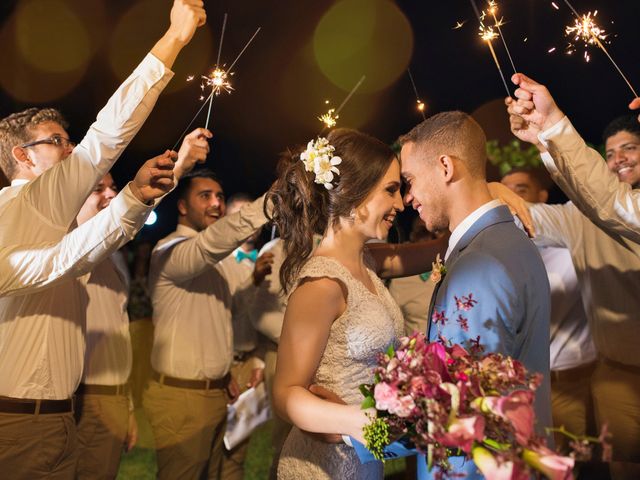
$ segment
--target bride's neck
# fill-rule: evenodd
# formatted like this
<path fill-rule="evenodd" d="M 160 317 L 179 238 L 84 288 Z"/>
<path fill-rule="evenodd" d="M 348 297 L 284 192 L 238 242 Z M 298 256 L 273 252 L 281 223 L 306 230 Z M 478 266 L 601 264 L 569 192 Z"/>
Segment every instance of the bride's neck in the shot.
<path fill-rule="evenodd" d="M 364 250 L 365 238 L 355 230 L 347 226 L 336 228 L 330 227 L 321 241 L 316 252 L 316 254 L 330 256 L 335 258 L 348 267 L 354 268 L 359 270 L 364 264 Z"/>

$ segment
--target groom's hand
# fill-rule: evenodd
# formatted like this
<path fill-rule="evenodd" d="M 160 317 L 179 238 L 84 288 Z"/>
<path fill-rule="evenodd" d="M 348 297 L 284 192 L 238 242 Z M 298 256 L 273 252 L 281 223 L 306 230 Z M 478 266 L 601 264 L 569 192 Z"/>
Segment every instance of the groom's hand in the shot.
<path fill-rule="evenodd" d="M 318 385 L 313 384 L 309 386 L 309 391 L 321 399 L 335 403 L 342 404 L 347 404 L 340 397 L 333 392 Z M 338 434 L 323 434 L 304 432 L 316 439 L 325 443 L 337 444 L 343 442 L 342 436 Z"/>

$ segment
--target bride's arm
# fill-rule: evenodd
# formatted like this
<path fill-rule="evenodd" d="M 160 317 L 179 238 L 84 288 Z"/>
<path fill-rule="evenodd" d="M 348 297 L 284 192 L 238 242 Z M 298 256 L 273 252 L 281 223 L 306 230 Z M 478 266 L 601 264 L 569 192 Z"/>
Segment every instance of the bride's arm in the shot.
<path fill-rule="evenodd" d="M 375 243 L 367 244 L 366 248 L 370 256 L 374 261 L 376 273 L 382 278 L 390 278 L 401 277 L 420 274 L 431 270 L 433 261 L 434 262 L 438 253 L 443 256 L 446 251 L 448 243 L 449 236 L 448 234 L 438 239 L 411 243 L 396 244 L 382 243 Z"/>
<path fill-rule="evenodd" d="M 321 278 L 302 283 L 290 296 L 285 314 L 283 327 L 278 350 L 278 358 L 273 390 L 275 408 L 278 414 L 302 430 L 310 432 L 349 435 L 363 442 L 362 428 L 368 421 L 366 414 L 358 405 L 343 405 L 324 400 L 311 393 L 308 389 L 312 382 L 328 340 L 332 323 L 346 309 L 345 294 L 337 281 L 326 278 Z"/>

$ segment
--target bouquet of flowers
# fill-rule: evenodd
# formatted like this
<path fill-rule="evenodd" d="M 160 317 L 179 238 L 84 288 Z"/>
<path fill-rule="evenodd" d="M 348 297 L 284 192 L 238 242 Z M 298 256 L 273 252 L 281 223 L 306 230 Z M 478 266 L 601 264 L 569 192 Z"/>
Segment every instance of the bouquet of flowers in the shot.
<path fill-rule="evenodd" d="M 542 474 L 553 479 L 571 479 L 576 455 L 562 456 L 548 448 L 544 437 L 537 435 L 534 429 L 535 415 L 533 405 L 536 390 L 542 379 L 542 375 L 529 373 L 521 363 L 511 358 L 495 353 L 485 353 L 478 337 L 465 346 L 452 344 L 443 338 L 430 343 L 422 332 L 402 338 L 397 348 L 390 347 L 386 353 L 380 355 L 378 366 L 375 370 L 374 384 L 360 386 L 365 398 L 362 408 L 376 408 L 376 416 L 364 429 L 367 447 L 376 458 L 382 460 L 384 448 L 395 438 L 407 438 L 414 443 L 417 449 L 426 454 L 428 469 L 437 467 L 443 477 L 451 473 L 448 456 L 463 455 L 473 460 L 480 472 L 488 478 L 523 479 Z M 589 454 L 589 442 L 599 439 L 573 437 L 575 450 L 583 456 L 576 459 L 584 460 Z"/>

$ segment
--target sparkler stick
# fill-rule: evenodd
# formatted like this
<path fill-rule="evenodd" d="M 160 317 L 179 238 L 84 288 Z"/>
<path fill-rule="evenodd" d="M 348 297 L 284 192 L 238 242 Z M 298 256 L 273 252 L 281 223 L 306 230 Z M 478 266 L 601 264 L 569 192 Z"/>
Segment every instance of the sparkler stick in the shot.
<path fill-rule="evenodd" d="M 211 92 L 208 97 L 204 100 L 203 104 L 198 110 L 171 150 L 174 150 L 184 135 L 189 129 L 205 106 L 208 104 L 208 108 L 205 126 L 208 130 L 214 96 L 219 95 L 223 90 L 229 93 L 234 90 L 228 78 L 235 74 L 232 69 L 260 31 L 261 27 L 257 29 L 247 42 L 234 60 L 229 68 L 223 69 L 220 65 L 220 61 L 227 20 L 227 14 L 224 15 L 216 66 L 213 71 L 207 76 L 202 76 L 203 83 L 200 87 L 204 90 L 207 86 L 211 86 Z M 189 76 L 187 81 L 193 80 L 194 76 Z"/>
<path fill-rule="evenodd" d="M 420 112 L 422 116 L 423 120 L 427 119 L 424 112 L 425 108 L 425 104 L 420 99 L 416 85 L 412 75 L 410 69 L 407 69 L 407 72 L 414 91 L 416 96 L 417 106 L 417 108 Z"/>
<path fill-rule="evenodd" d="M 359 88 L 366 78 L 364 74 L 357 83 L 348 94 L 341 104 L 335 109 L 331 109 L 326 113 L 317 118 L 325 125 L 320 132 L 321 134 L 326 128 L 331 128 L 335 126 L 339 117 L 339 113 L 346 104 Z"/>
<path fill-rule="evenodd" d="M 586 43 L 592 43 L 597 45 L 605 54 L 625 82 L 635 97 L 639 96 L 621 69 L 611 56 L 601 40 L 604 39 L 603 30 L 598 27 L 593 20 L 590 13 L 586 15 L 580 15 L 568 0 L 563 1 L 576 17 L 575 25 L 566 27 L 566 33 L 569 34 L 575 32 L 577 39 L 581 38 Z"/>
<path fill-rule="evenodd" d="M 498 21 L 496 14 L 498 7 L 495 0 L 489 0 L 489 12 L 492 16 L 494 20 L 494 25 L 497 29 L 499 35 L 501 39 L 510 62 L 514 73 L 518 73 L 514 63 L 505 39 L 501 29 L 503 22 L 502 18 Z"/>
<path fill-rule="evenodd" d="M 472 6 L 480 24 L 479 29 L 480 30 L 479 34 L 483 40 L 487 43 L 503 84 L 508 96 L 511 96 L 509 88 L 504 75 L 497 56 L 493 47 L 492 42 L 495 38 L 499 36 L 490 26 L 488 27 L 485 26 L 483 20 L 486 14 L 483 12 L 481 16 L 474 0 L 470 0 Z"/>

